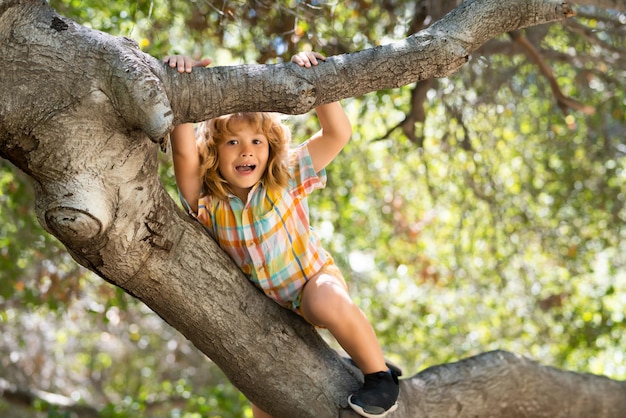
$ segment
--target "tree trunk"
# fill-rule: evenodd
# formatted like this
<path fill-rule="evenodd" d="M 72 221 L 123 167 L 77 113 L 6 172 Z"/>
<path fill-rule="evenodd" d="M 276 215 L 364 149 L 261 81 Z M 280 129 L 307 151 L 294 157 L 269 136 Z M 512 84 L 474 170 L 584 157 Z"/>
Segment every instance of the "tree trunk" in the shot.
<path fill-rule="evenodd" d="M 321 66 L 305 70 L 291 64 L 217 67 L 181 75 L 140 51 L 132 41 L 92 31 L 58 15 L 44 0 L 0 0 L 0 51 L 4 60 L 0 73 L 0 155 L 31 176 L 36 193 L 35 209 L 42 227 L 62 241 L 76 261 L 142 301 L 193 342 L 196 347 L 212 359 L 247 397 L 277 417 L 332 417 L 348 415 L 346 396 L 359 385 L 360 373 L 341 360 L 302 319 L 275 304 L 255 289 L 198 224 L 190 220 L 167 195 L 157 176 L 157 142 L 162 141 L 174 124 L 200 120 L 235 111 L 278 111 L 292 114 L 305 112 L 321 104 L 434 77 L 449 76 L 466 62 L 472 51 L 494 36 L 523 27 L 564 19 L 573 13 L 562 1 L 468 1 L 426 30 L 393 44 L 330 58 Z M 402 382 L 401 408 L 393 417 L 448 416 L 545 416 L 601 416 L 615 416 L 624 410 L 624 386 L 607 379 L 545 369 L 506 353 L 492 353 L 462 362 L 430 369 Z M 582 405 L 573 410 L 572 390 Z M 190 92 L 201 92 L 190 102 Z"/>

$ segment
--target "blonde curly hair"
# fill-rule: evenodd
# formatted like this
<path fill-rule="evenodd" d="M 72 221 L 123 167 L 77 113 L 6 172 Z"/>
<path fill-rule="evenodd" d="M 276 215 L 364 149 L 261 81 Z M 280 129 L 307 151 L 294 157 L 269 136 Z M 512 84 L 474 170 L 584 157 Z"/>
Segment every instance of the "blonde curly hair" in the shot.
<path fill-rule="evenodd" d="M 201 123 L 197 132 L 198 140 L 197 145 L 199 149 L 203 189 L 202 196 L 210 195 L 224 200 L 231 192 L 226 181 L 221 175 L 218 169 L 218 146 L 220 142 L 236 133 L 232 128 L 232 122 L 245 122 L 254 130 L 263 134 L 269 141 L 269 155 L 266 169 L 261 178 L 264 185 L 270 190 L 275 190 L 287 187 L 290 178 L 288 156 L 288 152 L 291 141 L 291 133 L 288 127 L 282 123 L 278 114 L 266 112 L 247 112 L 226 115 L 211 119 Z"/>

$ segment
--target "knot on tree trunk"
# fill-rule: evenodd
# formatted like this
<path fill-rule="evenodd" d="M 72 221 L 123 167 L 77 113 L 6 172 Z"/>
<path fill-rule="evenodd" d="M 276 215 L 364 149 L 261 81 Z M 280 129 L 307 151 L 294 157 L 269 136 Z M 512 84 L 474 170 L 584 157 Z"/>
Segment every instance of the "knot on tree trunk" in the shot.
<path fill-rule="evenodd" d="M 114 210 L 112 202 L 107 196 L 106 189 L 100 180 L 91 176 L 82 175 L 63 182 L 56 182 L 47 186 L 38 197 L 39 213 L 43 214 L 46 229 L 62 241 L 66 246 L 83 245 L 104 235 L 111 225 L 114 217 Z"/>
<path fill-rule="evenodd" d="M 101 221 L 85 210 L 63 206 L 59 206 L 46 211 L 45 216 L 45 220 L 48 227 L 54 231 L 54 235 L 58 237 L 61 241 L 65 241 L 73 242 L 91 240 L 100 235 L 103 229 L 103 225 Z"/>

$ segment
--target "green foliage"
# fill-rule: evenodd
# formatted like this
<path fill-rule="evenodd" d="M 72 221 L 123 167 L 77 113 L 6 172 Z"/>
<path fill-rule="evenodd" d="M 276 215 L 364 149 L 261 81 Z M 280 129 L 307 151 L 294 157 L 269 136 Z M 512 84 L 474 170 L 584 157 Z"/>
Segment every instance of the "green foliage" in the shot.
<path fill-rule="evenodd" d="M 30 308 L 43 303 L 56 310 L 71 301 L 77 294 L 85 271 L 79 268 L 68 255 L 60 243 L 41 228 L 32 209 L 33 201 L 33 193 L 25 175 L 17 171 L 6 160 L 0 160 L 0 244 L 0 308 L 3 300 L 7 303 L 17 302 Z"/>
<path fill-rule="evenodd" d="M 400 136 L 378 137 L 398 122 L 379 93 L 375 111 L 362 111 L 363 120 L 373 122 L 358 126 L 353 142 L 329 169 L 332 186 L 320 200 L 337 202 L 321 212 L 318 222 L 333 219 L 328 245 L 344 256 L 346 267 L 353 266 L 353 283 L 361 305 L 371 312 L 390 356 L 410 370 L 497 348 L 508 349 L 565 368 L 624 378 L 623 355 L 626 302 L 624 203 L 625 165 L 622 138 L 624 111 L 605 108 L 607 85 L 597 77 L 590 80 L 591 91 L 572 84 L 576 77 L 570 66 L 556 65 L 562 90 L 599 106 L 595 115 L 562 114 L 553 104 L 544 79 L 533 77 L 534 66 L 519 62 L 516 77 L 485 96 L 486 88 L 470 72 L 506 73 L 511 63 L 496 57 L 482 60 L 450 79 L 442 80 L 429 94 L 423 149 L 417 150 Z M 625 103 L 621 86 L 618 99 L 613 103 Z M 365 265 L 369 265 L 368 271 L 357 271 Z"/>
<path fill-rule="evenodd" d="M 243 396 L 228 382 L 220 370 L 175 330 L 169 327 L 144 305 L 109 284 L 94 276 L 89 276 L 78 298 L 60 314 L 45 307 L 30 311 L 18 306 L 4 309 L 0 316 L 1 342 L 0 357 L 7 360 L 2 365 L 3 377 L 13 383 L 34 381 L 33 385 L 52 393 L 62 394 L 80 404 L 98 406 L 98 416 L 104 418 L 146 416 L 155 417 L 246 416 L 249 407 Z M 68 408 L 51 403 L 42 398 L 34 401 L 33 408 L 49 417 L 67 416 Z"/>
<path fill-rule="evenodd" d="M 507 349 L 556 367 L 626 379 L 623 349 L 626 344 L 626 188 L 624 39 L 617 14 L 584 9 L 576 23 L 540 28 L 537 48 L 551 68 L 562 94 L 595 109 L 595 114 L 560 110 L 545 75 L 525 55 L 497 53 L 478 56 L 451 78 L 431 81 L 424 105 L 425 121 L 414 123 L 416 143 L 395 128 L 412 110 L 412 86 L 344 101 L 354 126 L 353 140 L 328 169 L 328 186 L 311 199 L 314 226 L 348 278 L 355 298 L 374 323 L 388 356 L 411 374 L 431 365 L 449 362 L 491 349 Z M 0 160 L 0 359 L 0 376 L 99 407 L 99 417 L 153 416 L 158 417 L 251 416 L 247 403 L 218 370 L 179 335 L 132 298 L 76 266 L 57 241 L 40 229 L 31 209 L 33 197 L 26 177 Z M 90 27 L 135 39 L 144 51 L 158 57 L 173 53 L 215 57 L 217 64 L 282 61 L 298 50 L 312 48 L 328 55 L 353 51 L 403 37 L 427 21 L 414 2 L 369 0 L 338 2 L 282 0 L 274 3 L 190 2 L 177 0 L 125 2 L 50 0 L 51 5 L 62 14 Z M 304 140 L 318 128 L 311 115 L 291 118 L 295 139 Z M 174 199 L 176 192 L 168 155 L 161 155 L 161 178 Z M 67 411 L 39 402 L 35 416 L 67 417 Z M 494 42 L 509 46 L 510 38 L 504 36 Z M 0 402 L 0 414 L 9 409 Z"/>

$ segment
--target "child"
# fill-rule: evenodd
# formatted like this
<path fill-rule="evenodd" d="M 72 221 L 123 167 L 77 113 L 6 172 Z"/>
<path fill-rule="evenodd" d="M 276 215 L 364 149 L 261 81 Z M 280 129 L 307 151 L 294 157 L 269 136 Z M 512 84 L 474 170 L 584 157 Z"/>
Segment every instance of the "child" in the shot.
<path fill-rule="evenodd" d="M 179 125 L 172 131 L 171 138 L 175 176 L 181 194 L 191 214 L 203 224 L 218 243 L 233 259 L 251 281 L 273 300 L 304 317 L 311 324 L 328 329 L 365 375 L 365 385 L 349 397 L 349 404 L 359 414 L 366 417 L 383 417 L 396 409 L 399 387 L 396 373 L 388 368 L 373 328 L 363 313 L 350 298 L 345 281 L 330 255 L 322 248 L 319 239 L 310 228 L 307 197 L 313 190 L 325 187 L 325 168 L 343 148 L 351 135 L 351 125 L 340 104 L 335 102 L 315 108 L 322 129 L 294 150 L 289 149 L 290 131 L 273 113 L 239 113 L 218 117 L 202 123 L 197 144 L 192 123 Z M 210 60 L 196 61 L 184 56 L 165 57 L 164 62 L 181 72 L 191 72 L 193 66 L 207 66 Z M 325 59 L 320 53 L 302 52 L 292 58 L 292 62 L 307 68 Z M 253 405 L 254 418 L 270 416 Z"/>

